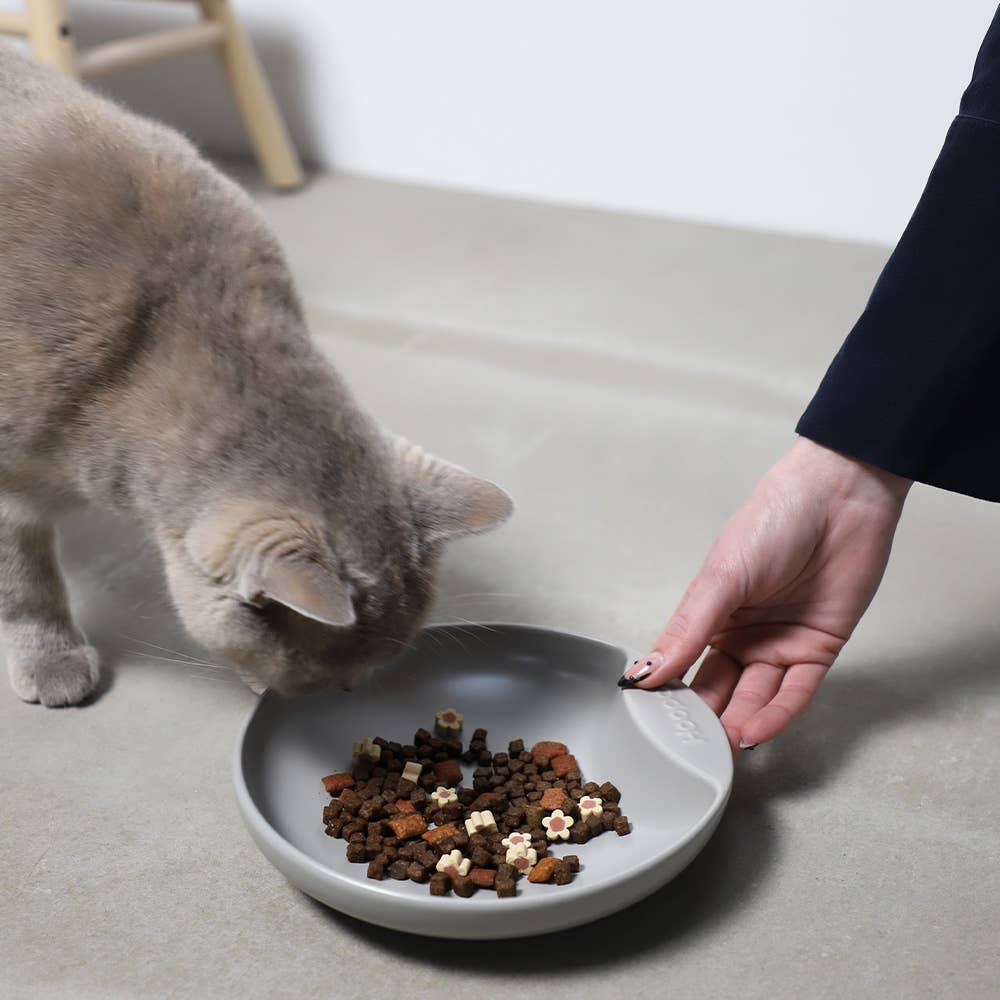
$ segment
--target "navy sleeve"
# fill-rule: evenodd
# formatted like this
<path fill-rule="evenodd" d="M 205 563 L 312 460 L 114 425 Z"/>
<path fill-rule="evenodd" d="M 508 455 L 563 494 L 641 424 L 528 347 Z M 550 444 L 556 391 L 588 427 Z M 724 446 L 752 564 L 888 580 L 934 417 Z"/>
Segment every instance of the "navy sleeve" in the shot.
<path fill-rule="evenodd" d="M 833 361 L 816 394 L 796 427 L 799 434 L 900 476 L 984 499 L 1000 502 L 1000 8 L 979 52 L 973 75 L 914 214 L 873 289 L 866 308 Z"/>

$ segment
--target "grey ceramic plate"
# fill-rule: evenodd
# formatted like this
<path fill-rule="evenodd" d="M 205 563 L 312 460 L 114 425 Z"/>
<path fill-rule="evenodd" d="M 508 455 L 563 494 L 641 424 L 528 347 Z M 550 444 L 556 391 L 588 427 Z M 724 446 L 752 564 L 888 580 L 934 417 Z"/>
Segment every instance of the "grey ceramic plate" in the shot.
<path fill-rule="evenodd" d="M 432 626 L 422 633 L 413 650 L 352 694 L 338 693 L 288 701 L 266 693 L 247 719 L 236 750 L 234 774 L 238 804 L 250 833 L 264 855 L 299 889 L 346 914 L 386 927 L 427 935 L 460 938 L 509 938 L 568 928 L 614 912 L 658 889 L 694 859 L 718 823 L 731 790 L 732 760 L 726 737 L 716 718 L 694 693 L 682 686 L 654 693 L 619 690 L 615 683 L 630 658 L 624 649 L 581 636 L 517 625 L 480 625 L 469 627 Z M 487 728 L 491 749 L 505 749 L 510 739 L 557 739 L 567 743 L 589 778 L 615 781 L 622 793 L 622 804 L 634 827 L 630 836 L 604 835 L 586 845 L 555 848 L 555 854 L 578 853 L 582 870 L 568 886 L 536 885 L 519 880 L 517 898 L 501 899 L 484 890 L 469 898 L 429 896 L 427 885 L 366 879 L 366 866 L 347 862 L 344 842 L 326 837 L 320 815 L 328 798 L 319 780 L 325 773 L 349 768 L 352 740 L 377 735 L 407 743 L 419 727 L 433 728 L 434 712 L 452 705 L 465 715 L 465 740 L 475 727 Z"/>

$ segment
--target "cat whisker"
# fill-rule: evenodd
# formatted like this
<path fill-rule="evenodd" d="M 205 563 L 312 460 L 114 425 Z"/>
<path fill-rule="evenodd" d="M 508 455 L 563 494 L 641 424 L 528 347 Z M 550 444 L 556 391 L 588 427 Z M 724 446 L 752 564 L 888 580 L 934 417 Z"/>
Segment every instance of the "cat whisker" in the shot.
<path fill-rule="evenodd" d="M 468 619 L 458 615 L 452 615 L 451 617 L 455 618 L 460 622 L 495 633 L 499 633 L 499 630 L 488 625 Z M 456 624 L 454 623 L 448 622 L 447 624 Z"/>
<path fill-rule="evenodd" d="M 171 657 L 155 655 L 139 650 L 125 650 L 129 654 L 154 660 L 177 664 L 195 669 L 199 669 L 221 673 L 231 673 L 230 668 L 220 664 L 217 664 L 206 661 L 192 661 Z"/>
<path fill-rule="evenodd" d="M 485 639 L 470 629 L 453 622 L 451 623 L 447 623 L 447 627 L 453 632 L 457 632 L 463 635 L 476 640 L 478 642 L 483 645 L 488 645 Z"/>
<path fill-rule="evenodd" d="M 157 644 L 122 632 L 118 634 L 127 639 L 166 653 L 174 654 L 177 656 L 184 657 L 193 662 L 198 663 L 208 662 L 192 655 L 179 650 Z"/>

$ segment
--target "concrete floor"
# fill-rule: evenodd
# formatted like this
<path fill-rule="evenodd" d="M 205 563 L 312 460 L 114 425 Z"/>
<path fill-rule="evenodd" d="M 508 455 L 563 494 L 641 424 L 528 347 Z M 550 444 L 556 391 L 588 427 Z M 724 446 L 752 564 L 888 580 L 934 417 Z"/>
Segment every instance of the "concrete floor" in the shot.
<path fill-rule="evenodd" d="M 48 712 L 0 691 L 0 995 L 11 997 L 567 997 L 581 996 L 795 998 L 997 996 L 1000 881 L 1000 637 L 995 546 L 1000 514 L 990 505 L 925 489 L 914 490 L 882 592 L 808 716 L 780 741 L 740 760 L 731 805 L 709 847 L 677 881 L 627 912 L 573 932 L 515 944 L 451 944 L 379 930 L 328 911 L 290 887 L 258 854 L 238 819 L 228 779 L 234 737 L 255 696 L 221 671 L 159 660 L 159 646 L 193 652 L 165 607 L 155 560 L 130 530 L 89 514 L 67 523 L 63 544 L 78 613 L 109 669 L 105 693 L 87 708 Z M 454 546 L 445 565 L 437 617 L 540 622 L 640 647 L 654 637 L 724 518 L 792 439 L 793 423 L 860 307 L 885 257 L 885 250 L 542 206 L 345 178 L 319 178 L 302 194 L 259 197 L 287 248 L 319 338 L 362 397 L 392 428 L 507 485 L 520 508 L 502 532 Z"/>

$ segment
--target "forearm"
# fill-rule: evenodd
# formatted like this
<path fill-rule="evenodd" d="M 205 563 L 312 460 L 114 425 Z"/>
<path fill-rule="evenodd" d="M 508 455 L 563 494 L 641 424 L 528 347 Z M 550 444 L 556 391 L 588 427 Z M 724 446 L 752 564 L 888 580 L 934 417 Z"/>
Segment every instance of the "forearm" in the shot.
<path fill-rule="evenodd" d="M 808 438 L 898 475 L 992 500 L 1000 500 L 1000 409 L 995 404 L 997 378 L 1000 368 L 1000 19 L 997 15 L 982 46 L 973 77 L 913 217 L 879 279 L 864 312 L 838 354 L 796 429 Z"/>

